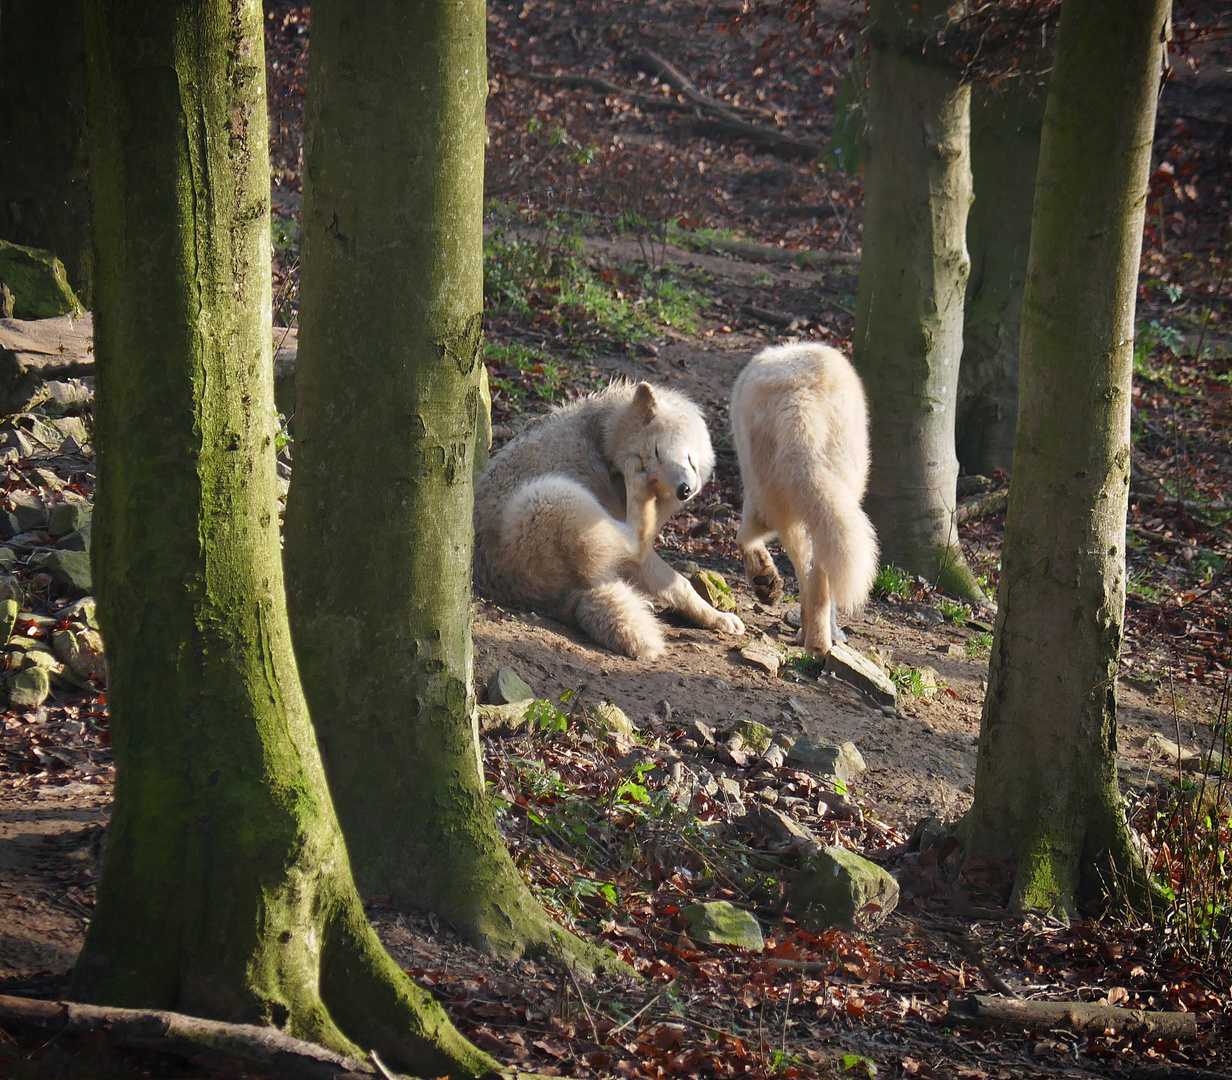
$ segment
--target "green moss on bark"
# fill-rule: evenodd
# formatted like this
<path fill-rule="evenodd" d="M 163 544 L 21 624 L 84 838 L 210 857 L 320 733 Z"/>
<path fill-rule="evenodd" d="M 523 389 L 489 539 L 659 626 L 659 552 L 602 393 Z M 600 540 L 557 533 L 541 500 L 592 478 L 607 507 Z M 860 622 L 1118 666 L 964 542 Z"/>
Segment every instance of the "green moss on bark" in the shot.
<path fill-rule="evenodd" d="M 173 1009 L 210 1018 L 268 1024 L 354 1055 L 375 1047 L 401 1068 L 427 1075 L 479 1076 L 495 1063 L 455 1033 L 439 1006 L 395 968 L 364 921 L 296 672 L 285 608 L 277 520 L 270 312 L 268 165 L 261 7 L 255 0 L 157 3 L 90 3 L 91 153 L 99 276 L 96 316 L 98 485 L 92 555 L 109 670 L 109 707 L 118 781 L 107 854 L 95 910 L 73 978 L 73 996 L 109 1004 Z"/>
<path fill-rule="evenodd" d="M 486 89 L 485 8 L 478 0 L 430 5 L 376 4 L 360 24 L 346 5 L 325 1 L 313 8 L 313 63 L 308 102 L 295 461 L 286 521 L 289 594 L 297 657 L 360 889 L 439 912 L 473 940 L 499 953 L 571 954 L 590 966 L 607 962 L 605 954 L 563 933 L 546 915 L 511 865 L 485 794 L 475 724 L 470 626 L 474 447 L 483 399 L 478 356 L 482 301 L 482 195 Z"/>
<path fill-rule="evenodd" d="M 1018 861 L 1014 902 L 1070 914 L 1081 889 L 1100 880 L 1099 861 L 1112 859 L 1119 881 L 1143 896 L 1141 875 L 1128 840 L 1116 777 L 1116 676 L 1124 620 L 1126 515 L 1130 461 L 1129 427 L 1134 303 L 1155 107 L 1168 5 L 1164 0 L 1065 0 L 1045 118 L 1022 329 L 1019 418 L 1007 519 L 997 625 L 978 756 L 975 799 L 962 829 L 969 855 Z"/>

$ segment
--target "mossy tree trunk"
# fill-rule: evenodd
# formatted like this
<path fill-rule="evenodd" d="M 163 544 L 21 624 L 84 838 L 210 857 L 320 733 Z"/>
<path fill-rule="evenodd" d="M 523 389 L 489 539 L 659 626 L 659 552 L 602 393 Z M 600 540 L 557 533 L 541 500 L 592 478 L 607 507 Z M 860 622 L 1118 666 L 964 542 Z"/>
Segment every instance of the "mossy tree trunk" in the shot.
<path fill-rule="evenodd" d="M 86 144 L 86 64 L 82 0 L 0 0 L 0 239 L 53 252 L 64 264 L 70 285 L 85 304 L 90 305 L 92 291 L 89 183 Z"/>
<path fill-rule="evenodd" d="M 463 1040 L 431 997 L 410 983 L 381 947 L 361 910 L 297 677 L 285 608 L 279 547 L 270 320 L 269 174 L 261 6 L 254 0 L 92 2 L 87 5 L 91 97 L 90 118 L 98 289 L 96 322 L 98 489 L 92 557 L 110 676 L 109 703 L 117 776 L 115 803 L 97 906 L 72 980 L 75 997 L 114 1005 L 173 1009 L 210 1018 L 272 1025 L 354 1055 L 375 1047 L 390 1061 L 425 1075 L 479 1076 L 494 1063 Z"/>
<path fill-rule="evenodd" d="M 866 508 L 877 529 L 884 560 L 939 583 L 960 596 L 981 596 L 960 549 L 954 516 L 958 467 L 954 440 L 958 374 L 962 348 L 964 292 L 969 270 L 965 233 L 972 192 L 969 152 L 970 87 L 928 49 L 931 41 L 946 25 L 954 6 L 945 0 L 872 0 L 868 33 L 870 61 L 866 120 L 867 170 L 862 259 L 853 345 L 855 361 L 869 395 L 872 460 Z"/>
<path fill-rule="evenodd" d="M 1019 415 L 993 654 L 980 738 L 974 803 L 962 826 L 968 855 L 1017 861 L 1014 903 L 1069 914 L 1078 896 L 1105 884 L 1135 880 L 1136 869 L 1118 793 L 1116 769 L 1116 679 L 1124 616 L 1126 519 L 1130 462 L 1130 407 L 1135 298 L 1167 0 L 1064 0 L 1044 124 L 1022 329 Z"/>
<path fill-rule="evenodd" d="M 307 122 L 295 456 L 286 522 L 286 560 L 295 647 L 334 797 L 361 890 L 436 911 L 476 942 L 501 954 L 566 951 L 592 967 L 605 955 L 563 934 L 529 893 L 505 850 L 486 795 L 475 725 L 470 623 L 474 441 L 481 403 L 482 217 L 486 82 L 485 5 L 479 0 L 408 5 L 386 0 L 365 5 L 361 20 L 347 4 L 322 0 L 315 5 Z"/>
<path fill-rule="evenodd" d="M 991 476 L 997 470 L 1011 468 L 1018 407 L 1019 338 L 1045 93 L 1033 78 L 1017 78 L 994 87 L 982 83 L 973 92 L 971 127 L 971 160 L 975 199 L 967 221 L 967 245 L 971 261 L 964 316 L 963 347 L 958 389 L 956 446 L 959 463 L 966 474 Z"/>

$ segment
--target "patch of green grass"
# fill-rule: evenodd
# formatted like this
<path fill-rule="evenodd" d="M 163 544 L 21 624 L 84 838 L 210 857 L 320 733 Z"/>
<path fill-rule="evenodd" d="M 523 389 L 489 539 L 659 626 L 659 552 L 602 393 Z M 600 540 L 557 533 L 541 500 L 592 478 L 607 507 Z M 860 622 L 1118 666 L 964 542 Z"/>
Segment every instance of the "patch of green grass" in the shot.
<path fill-rule="evenodd" d="M 990 654 L 993 641 L 993 633 L 981 631 L 972 635 L 965 643 L 965 651 L 967 656 L 974 659 L 987 658 Z"/>
<path fill-rule="evenodd" d="M 299 244 L 299 223 L 293 219 L 272 215 L 271 220 L 271 240 L 274 255 L 281 257 L 293 249 L 297 249 Z"/>
<path fill-rule="evenodd" d="M 965 623 L 971 614 L 969 606 L 963 602 L 942 596 L 937 599 L 936 606 L 939 612 L 947 623 L 954 624 L 960 624 Z"/>
<path fill-rule="evenodd" d="M 725 228 L 721 229 L 706 228 L 686 229 L 674 224 L 668 224 L 666 234 L 667 241 L 685 249 L 701 252 L 711 252 L 717 250 L 717 245 L 726 242 L 736 241 L 742 238 L 733 230 Z"/>
<path fill-rule="evenodd" d="M 567 378 L 571 370 L 561 366 L 556 358 L 545 350 L 516 342 L 502 343 L 485 341 L 482 355 L 489 368 L 491 387 L 512 404 L 520 403 L 528 394 L 545 403 L 554 403 L 565 398 Z"/>
<path fill-rule="evenodd" d="M 913 581 L 911 575 L 893 564 L 887 564 L 879 568 L 875 577 L 873 585 L 873 591 L 876 596 L 882 597 L 894 595 L 904 598 L 908 598 L 913 590 Z"/>
<path fill-rule="evenodd" d="M 583 356 L 594 353 L 587 339 L 626 348 L 657 335 L 666 327 L 693 333 L 705 299 L 681 271 L 667 267 L 651 270 L 644 266 L 599 265 L 582 257 L 580 235 L 559 217 L 544 227 L 542 239 L 533 240 L 512 232 L 497 230 L 485 241 L 485 294 L 491 310 L 528 322 L 557 327 L 574 342 L 574 351 Z"/>
<path fill-rule="evenodd" d="M 1152 584 L 1149 579 L 1149 571 L 1142 571 L 1131 575 L 1127 583 L 1127 592 L 1151 603 L 1157 603 L 1161 600 L 1162 594 L 1159 588 Z"/>
<path fill-rule="evenodd" d="M 818 678 L 824 671 L 824 660 L 819 659 L 806 652 L 800 652 L 788 655 L 785 661 L 785 666 L 790 668 L 802 675 L 812 678 Z"/>
<path fill-rule="evenodd" d="M 921 671 L 906 665 L 896 665 L 890 675 L 891 680 L 900 691 L 909 693 L 914 697 L 919 698 L 925 693 L 926 689 Z"/>

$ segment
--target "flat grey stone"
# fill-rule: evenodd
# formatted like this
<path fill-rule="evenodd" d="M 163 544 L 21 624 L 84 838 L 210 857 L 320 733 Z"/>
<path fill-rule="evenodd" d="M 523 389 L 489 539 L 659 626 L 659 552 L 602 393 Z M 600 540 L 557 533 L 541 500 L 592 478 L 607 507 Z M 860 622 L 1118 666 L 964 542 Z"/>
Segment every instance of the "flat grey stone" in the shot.
<path fill-rule="evenodd" d="M 857 747 L 850 740 L 841 744 L 834 744 L 805 735 L 798 738 L 786 755 L 787 763 L 801 767 L 818 774 L 832 776 L 845 783 L 855 779 L 866 771 L 867 766 Z"/>
<path fill-rule="evenodd" d="M 759 642 L 752 642 L 741 648 L 741 657 L 746 662 L 762 668 L 774 677 L 778 675 L 782 665 L 782 656 L 772 644 Z"/>
<path fill-rule="evenodd" d="M 500 667 L 491 676 L 487 685 L 487 699 L 489 704 L 500 705 L 533 699 L 535 695 L 531 687 L 509 667 Z"/>
<path fill-rule="evenodd" d="M 758 921 L 752 914 L 725 901 L 710 901 L 686 906 L 681 911 L 681 915 L 689 925 L 688 935 L 695 941 L 708 944 L 723 944 L 758 952 L 764 950 L 764 939 Z"/>
<path fill-rule="evenodd" d="M 43 563 L 57 581 L 69 588 L 70 592 L 78 595 L 92 593 L 92 583 L 89 552 L 66 550 L 53 550 L 46 553 Z"/>
<path fill-rule="evenodd" d="M 106 670 L 102 637 L 96 630 L 84 628 L 77 630 L 57 630 L 53 632 L 52 643 L 55 654 L 74 674 L 83 679 L 106 680 Z"/>
<path fill-rule="evenodd" d="M 532 702 L 527 700 L 502 705 L 480 704 L 475 707 L 478 727 L 481 734 L 510 734 L 527 725 L 527 713 Z"/>
<path fill-rule="evenodd" d="M 13 632 L 15 621 L 20 609 L 16 600 L 10 598 L 0 601 L 0 645 L 7 643 Z"/>
<path fill-rule="evenodd" d="M 880 705 L 896 705 L 897 692 L 893 683 L 872 660 L 845 644 L 835 643 L 825 660 L 825 670 L 869 695 Z"/>
<path fill-rule="evenodd" d="M 764 828 L 776 845 L 786 845 L 805 854 L 812 854 L 822 849 L 822 842 L 808 827 L 801 824 L 773 805 L 755 805 L 750 810 L 748 817 L 743 824 L 746 828 L 752 823 Z"/>
<path fill-rule="evenodd" d="M 590 707 L 586 712 L 586 716 L 592 727 L 604 732 L 632 738 L 635 732 L 635 728 L 632 722 L 620 708 L 609 702 L 604 702 Z"/>
<path fill-rule="evenodd" d="M 869 930 L 881 925 L 898 904 L 899 886 L 888 872 L 863 857 L 839 847 L 827 846 L 809 857 L 790 887 L 788 909 L 799 923 L 822 927 L 835 926 L 850 930 Z"/>
<path fill-rule="evenodd" d="M 12 505 L 12 512 L 15 516 L 20 527 L 18 531 L 23 532 L 45 529 L 48 523 L 49 515 L 47 508 L 39 497 L 28 492 L 16 491 L 9 493 L 8 498 Z"/>

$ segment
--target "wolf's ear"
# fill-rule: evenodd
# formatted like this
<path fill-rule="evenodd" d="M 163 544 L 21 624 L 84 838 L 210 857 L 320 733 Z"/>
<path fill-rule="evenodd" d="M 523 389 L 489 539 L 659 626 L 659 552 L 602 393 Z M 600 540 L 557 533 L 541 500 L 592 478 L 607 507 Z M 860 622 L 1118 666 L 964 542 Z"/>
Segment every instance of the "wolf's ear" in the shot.
<path fill-rule="evenodd" d="M 632 404 L 635 414 L 646 423 L 654 418 L 658 410 L 658 402 L 652 386 L 645 382 L 640 382 L 636 386 Z"/>

